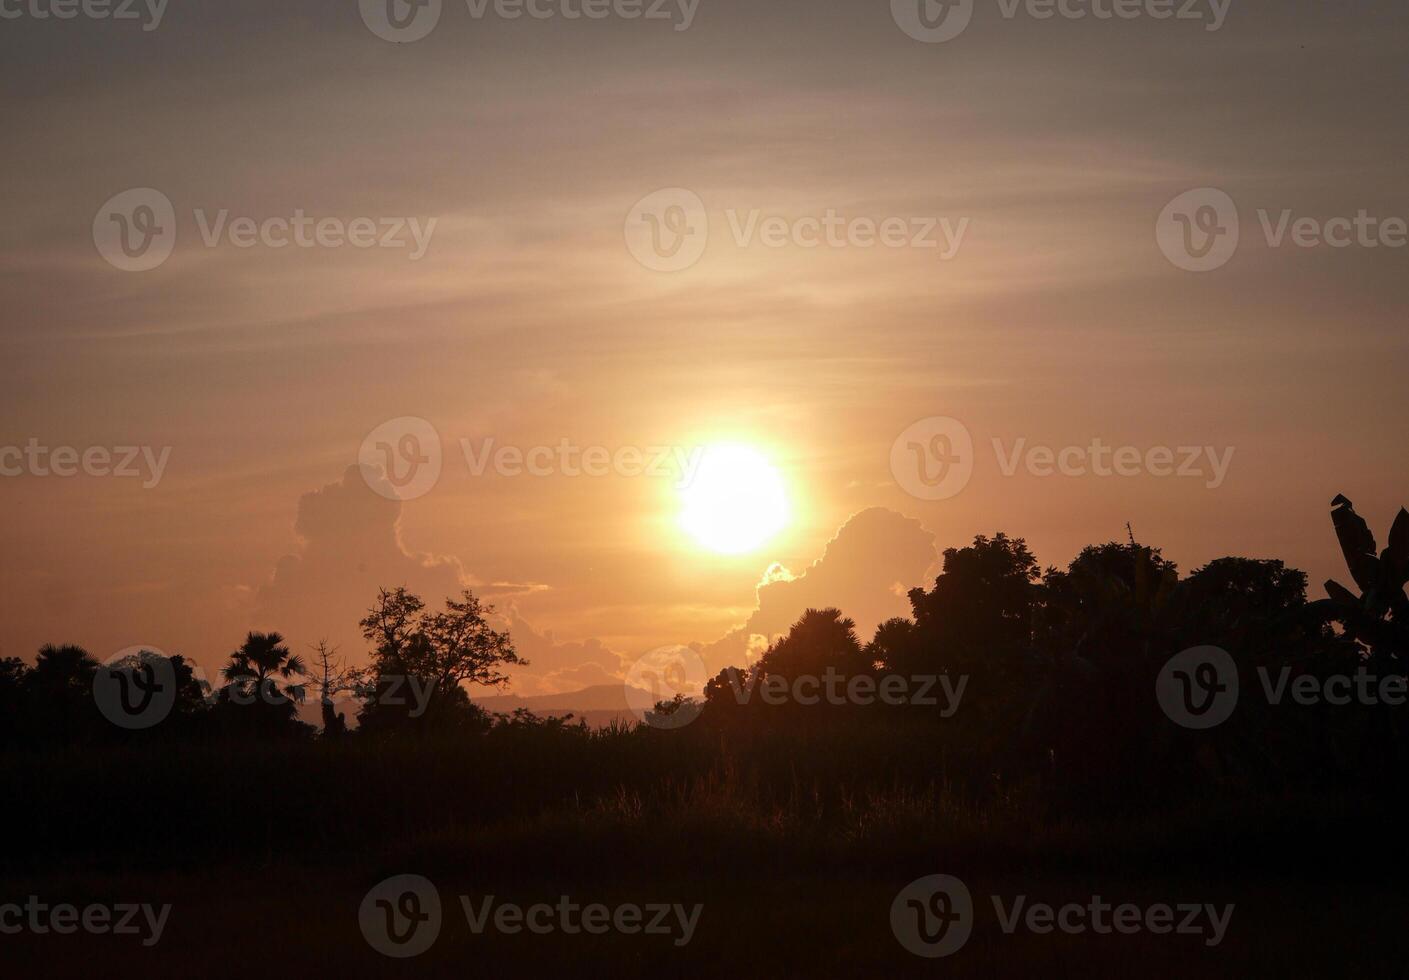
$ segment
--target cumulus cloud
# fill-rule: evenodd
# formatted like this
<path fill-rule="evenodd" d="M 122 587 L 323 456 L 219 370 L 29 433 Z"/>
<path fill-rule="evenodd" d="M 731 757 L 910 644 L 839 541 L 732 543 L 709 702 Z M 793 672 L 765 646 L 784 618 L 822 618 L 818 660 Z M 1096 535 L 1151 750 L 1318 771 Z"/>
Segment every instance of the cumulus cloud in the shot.
<path fill-rule="evenodd" d="M 349 466 L 340 480 L 301 496 L 294 528 L 300 544 L 296 552 L 280 559 L 270 579 L 254 595 L 255 619 L 260 628 L 281 630 L 298 650 L 325 637 L 356 664 L 365 660 L 365 643 L 355 627 L 382 588 L 405 586 L 432 606 L 468 587 L 497 607 L 495 626 L 509 629 L 518 652 L 530 665 L 510 670 L 510 693 L 523 696 L 566 693 L 597 685 L 621 683 L 631 661 L 596 638 L 561 640 L 550 630 L 537 628 L 520 614 L 515 600 L 549 587 L 543 583 L 478 581 L 456 557 L 413 552 L 402 541 L 399 529 L 401 504 L 371 491 L 358 466 Z M 935 560 L 934 536 L 917 521 L 882 507 L 858 512 L 841 527 L 820 557 L 798 575 L 776 563 L 764 570 L 757 588 L 757 606 L 744 623 L 713 643 L 694 643 L 711 674 L 724 666 L 751 663 L 809 607 L 837 606 L 856 621 L 863 640 L 884 619 L 909 613 L 904 590 L 921 582 Z"/>
<path fill-rule="evenodd" d="M 301 496 L 294 528 L 299 541 L 298 552 L 280 558 L 270 579 L 255 596 L 256 617 L 267 628 L 278 629 L 300 646 L 326 637 L 351 655 L 365 646 L 355 626 L 375 600 L 379 589 L 404 586 L 432 604 L 475 584 L 457 558 L 409 552 L 399 534 L 401 503 L 372 492 L 358 465 L 352 465 L 344 473 L 340 481 Z"/>
<path fill-rule="evenodd" d="M 623 658 L 594 637 L 579 641 L 558 641 L 551 630 L 539 631 L 521 617 L 515 608 L 505 614 L 518 656 L 529 661 L 529 667 L 509 670 L 513 694 L 526 695 L 561 693 L 599 684 L 620 683 L 623 675 Z"/>
<path fill-rule="evenodd" d="M 842 526 L 819 559 L 797 576 L 776 563 L 766 571 L 757 589 L 758 606 L 745 623 L 701 651 L 711 674 L 726 666 L 747 664 L 757 657 L 772 639 L 786 631 L 808 608 L 837 607 L 856 622 L 862 641 L 868 640 L 877 625 L 890 618 L 909 614 L 906 590 L 921 583 L 936 560 L 935 537 L 916 520 L 879 506 L 856 513 Z"/>
<path fill-rule="evenodd" d="M 519 655 L 530 661 L 529 667 L 510 670 L 512 693 L 523 695 L 557 693 L 621 680 L 621 657 L 596 639 L 559 642 L 551 631 L 539 631 L 519 615 L 513 600 L 549 588 L 546 584 L 530 582 L 481 582 L 466 570 L 459 558 L 412 552 L 402 541 L 399 528 L 401 503 L 371 491 L 360 467 L 353 464 L 338 481 L 301 496 L 294 528 L 299 541 L 298 551 L 280 558 L 271 577 L 254 596 L 255 620 L 261 628 L 281 630 L 297 649 L 326 638 L 354 663 L 364 662 L 366 650 L 356 625 L 374 601 L 380 588 L 406 587 L 433 608 L 464 588 L 471 588 L 486 602 L 498 605 L 496 628 L 509 628 Z M 367 470 L 369 480 L 381 477 Z"/>

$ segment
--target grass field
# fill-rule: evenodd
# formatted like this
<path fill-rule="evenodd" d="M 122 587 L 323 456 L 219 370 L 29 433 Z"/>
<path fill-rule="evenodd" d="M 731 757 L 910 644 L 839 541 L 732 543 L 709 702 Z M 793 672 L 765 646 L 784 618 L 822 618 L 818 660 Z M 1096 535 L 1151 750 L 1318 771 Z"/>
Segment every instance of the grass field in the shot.
<path fill-rule="evenodd" d="M 1028 787 L 986 792 L 937 779 L 932 757 L 807 749 L 811 770 L 776 744 L 759 764 L 723 766 L 660 732 L 586 734 L 533 729 L 447 746 L 254 746 L 240 754 L 218 745 L 11 756 L 0 767 L 9 795 L 0 902 L 171 903 L 161 940 L 148 949 L 137 936 L 0 935 L 7 976 L 532 976 L 544 975 L 683 976 L 1393 976 L 1409 954 L 1400 823 L 1381 801 L 1336 797 L 1207 796 L 1136 813 L 1065 812 Z M 683 946 L 676 935 L 473 933 L 459 904 L 460 895 L 506 903 L 701 904 L 697 930 Z M 1213 947 L 1204 935 L 1004 932 L 993 897 L 1050 903 L 1233 904 L 1225 937 Z M 940 872 L 960 877 L 974 897 L 973 935 L 958 953 L 934 961 L 908 953 L 891 927 L 890 905 L 907 883 Z M 372 949 L 359 926 L 359 906 L 373 885 L 401 873 L 425 875 L 441 897 L 443 917 L 435 944 L 415 959 L 393 960 Z"/>

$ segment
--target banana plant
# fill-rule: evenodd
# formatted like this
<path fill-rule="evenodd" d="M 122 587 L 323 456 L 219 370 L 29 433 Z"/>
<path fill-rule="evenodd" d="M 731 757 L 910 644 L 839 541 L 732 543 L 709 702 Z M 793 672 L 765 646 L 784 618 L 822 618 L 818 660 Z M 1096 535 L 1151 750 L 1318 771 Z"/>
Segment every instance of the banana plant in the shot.
<path fill-rule="evenodd" d="M 1409 581 L 1409 511 L 1401 508 L 1392 525 L 1386 547 L 1377 555 L 1375 537 L 1364 520 L 1355 512 L 1352 502 L 1342 494 L 1332 501 L 1332 521 L 1351 576 L 1360 594 L 1334 580 L 1324 583 L 1328 598 L 1314 603 L 1312 608 L 1326 621 L 1340 622 L 1347 635 L 1368 647 L 1373 658 L 1409 657 L 1409 600 L 1403 588 Z"/>

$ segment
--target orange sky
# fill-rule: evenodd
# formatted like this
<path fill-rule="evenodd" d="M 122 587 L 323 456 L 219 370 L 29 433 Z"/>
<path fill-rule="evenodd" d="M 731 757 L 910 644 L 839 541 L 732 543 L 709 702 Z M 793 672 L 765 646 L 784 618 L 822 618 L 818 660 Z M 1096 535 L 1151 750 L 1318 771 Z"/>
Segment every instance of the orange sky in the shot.
<path fill-rule="evenodd" d="M 931 552 L 998 529 L 1027 537 L 1043 564 L 1065 564 L 1083 544 L 1123 537 L 1125 522 L 1187 570 L 1225 554 L 1283 558 L 1321 579 L 1341 572 L 1327 512 L 1341 491 L 1381 530 L 1409 494 L 1404 451 L 1406 248 L 1271 246 L 1256 215 L 1406 217 L 1403 12 L 1390 6 L 1234 3 L 1218 32 L 1178 21 L 1041 21 L 980 3 L 965 35 L 938 45 L 907 38 L 884 4 L 702 1 L 688 31 L 651 21 L 475 18 L 453 1 L 430 37 L 400 46 L 373 36 L 351 2 L 173 4 L 156 30 L 111 22 L 14 20 L 0 25 L 8 157 L 0 232 L 4 446 L 171 447 L 162 478 L 0 476 L 0 655 L 32 657 L 40 642 L 79 642 L 100 656 L 143 643 L 215 666 L 249 628 L 281 630 L 299 649 L 325 635 L 360 659 L 355 621 L 383 583 L 443 592 L 464 582 L 496 598 L 535 667 L 517 681 L 521 694 L 603 681 L 640 652 L 664 643 L 710 643 L 721 660 L 816 604 L 840 604 L 868 632 L 933 572 Z M 501 446 L 694 446 L 723 441 L 756 445 L 781 473 L 793 519 L 773 540 L 743 556 L 713 556 L 678 531 L 672 481 L 657 477 L 473 476 L 457 444 L 491 437 Z M 1225 480 L 1004 474 L 991 441 L 1011 445 L 1233 448 Z M 197 216 L 436 219 L 424 258 L 398 249 L 205 246 Z M 791 219 L 826 215 L 967 222 L 959 249 L 739 245 L 730 226 L 752 212 Z M 429 420 L 444 442 L 444 472 L 431 492 L 397 505 L 374 495 L 350 468 L 373 428 L 406 415 Z M 1202 275 L 1175 268 L 1156 246 L 1155 220 L 1174 196 L 1207 185 L 1227 191 L 1241 214 L 1242 244 L 1227 266 Z M 98 255 L 91 229 L 105 201 L 130 188 L 157 188 L 175 205 L 177 238 L 171 259 L 149 272 L 120 272 Z M 677 273 L 646 269 L 628 251 L 622 228 L 635 203 L 660 188 L 686 188 L 704 203 L 710 238 L 697 263 Z M 921 501 L 896 483 L 890 448 L 905 428 L 931 415 L 960 419 L 975 443 L 972 480 L 949 500 Z M 757 589 L 775 561 L 796 579 Z"/>

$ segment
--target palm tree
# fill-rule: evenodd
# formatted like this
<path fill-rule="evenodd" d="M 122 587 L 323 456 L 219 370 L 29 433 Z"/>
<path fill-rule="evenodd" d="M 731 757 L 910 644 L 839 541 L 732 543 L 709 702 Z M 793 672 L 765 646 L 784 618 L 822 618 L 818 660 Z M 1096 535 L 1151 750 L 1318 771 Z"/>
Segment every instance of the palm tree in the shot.
<path fill-rule="evenodd" d="M 30 683 L 35 687 L 57 696 L 65 692 L 76 692 L 85 696 L 92 690 L 93 676 L 101 665 L 85 650 L 77 646 L 47 644 L 40 649 L 33 669 L 30 673 Z"/>
<path fill-rule="evenodd" d="M 92 693 L 95 676 L 101 665 L 82 648 L 71 645 L 45 645 L 39 652 L 33 668 L 13 674 L 22 684 L 29 697 L 31 723 L 42 736 L 66 743 L 79 740 L 83 732 L 91 733 L 103 725 L 103 720 L 95 710 Z"/>
<path fill-rule="evenodd" d="M 281 634 L 274 632 L 268 633 L 250 632 L 242 646 L 231 655 L 229 663 L 222 669 L 222 674 L 229 683 L 228 688 L 235 688 L 242 694 L 271 691 L 279 698 L 302 702 L 305 692 L 302 684 L 287 684 L 281 687 L 276 678 L 287 680 L 296 676 L 301 677 L 307 675 L 307 669 L 301 657 L 290 652 Z"/>

